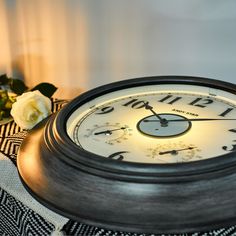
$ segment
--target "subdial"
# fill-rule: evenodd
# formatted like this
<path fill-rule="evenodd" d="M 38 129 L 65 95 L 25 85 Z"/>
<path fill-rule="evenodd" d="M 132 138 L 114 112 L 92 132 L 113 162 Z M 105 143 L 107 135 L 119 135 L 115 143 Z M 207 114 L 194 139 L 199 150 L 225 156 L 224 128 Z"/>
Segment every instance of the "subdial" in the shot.
<path fill-rule="evenodd" d="M 84 135 L 84 137 L 92 139 L 99 142 L 104 142 L 110 145 L 112 145 L 116 143 L 120 143 L 128 139 L 132 134 L 132 129 L 127 125 L 123 125 L 119 123 L 112 124 L 108 122 L 104 123 L 106 124 L 98 125 L 94 125 L 93 127 L 86 129 L 87 133 L 87 134 Z"/>
<path fill-rule="evenodd" d="M 158 114 L 154 113 L 155 115 L 148 116 L 141 119 L 137 124 L 137 128 L 142 134 L 147 135 L 151 137 L 162 138 L 166 138 L 179 136 L 184 134 L 189 131 L 192 125 L 191 123 L 186 117 L 175 114 L 167 113 Z"/>
<path fill-rule="evenodd" d="M 201 151 L 196 145 L 192 144 L 186 144 L 180 141 L 181 142 L 175 143 L 159 144 L 157 145 L 153 148 L 149 148 L 148 151 L 147 157 L 152 159 L 153 160 L 157 163 L 178 163 L 189 162 L 199 160 L 203 159 L 202 158 L 201 154 L 200 156 Z"/>

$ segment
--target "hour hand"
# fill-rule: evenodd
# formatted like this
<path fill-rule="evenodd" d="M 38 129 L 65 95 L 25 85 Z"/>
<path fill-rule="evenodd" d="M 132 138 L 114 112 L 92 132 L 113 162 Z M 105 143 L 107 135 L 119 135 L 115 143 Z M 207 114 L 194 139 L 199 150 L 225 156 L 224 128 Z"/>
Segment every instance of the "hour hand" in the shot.
<path fill-rule="evenodd" d="M 149 105 L 149 104 L 144 102 L 145 105 L 145 109 L 149 110 L 153 113 L 156 118 L 157 116 L 158 121 L 159 120 L 162 127 L 167 127 L 168 125 L 168 121 L 167 120 L 163 118 L 154 111 L 153 107 Z"/>

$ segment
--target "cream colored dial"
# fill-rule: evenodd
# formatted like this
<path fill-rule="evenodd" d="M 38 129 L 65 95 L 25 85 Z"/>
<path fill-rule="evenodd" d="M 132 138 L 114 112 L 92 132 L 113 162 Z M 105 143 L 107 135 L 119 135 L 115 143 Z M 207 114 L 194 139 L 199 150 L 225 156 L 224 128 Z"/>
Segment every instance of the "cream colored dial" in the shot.
<path fill-rule="evenodd" d="M 100 96 L 79 107 L 70 117 L 67 122 L 67 133 L 74 142 L 83 149 L 90 152 L 104 157 L 121 161 L 125 161 L 143 163 L 171 163 L 186 162 L 202 160 L 225 154 L 236 149 L 236 96 L 231 93 L 217 89 L 194 85 L 175 84 L 165 85 L 165 84 L 145 86 L 135 87 L 120 90 Z"/>

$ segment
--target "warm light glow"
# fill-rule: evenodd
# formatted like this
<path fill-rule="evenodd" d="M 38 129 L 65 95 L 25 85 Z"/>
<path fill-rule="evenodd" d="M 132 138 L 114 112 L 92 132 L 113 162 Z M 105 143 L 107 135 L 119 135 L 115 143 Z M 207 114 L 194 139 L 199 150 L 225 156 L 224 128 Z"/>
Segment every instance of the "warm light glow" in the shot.
<path fill-rule="evenodd" d="M 192 75 L 219 79 L 235 83 L 235 65 L 236 57 L 235 48 L 236 34 L 232 28 L 235 21 L 235 13 L 232 1 L 218 1 L 213 5 L 207 1 L 184 1 L 184 4 L 179 4 L 179 1 L 165 1 L 145 0 L 141 1 L 133 0 L 121 0 L 117 1 L 105 0 L 101 1 L 91 0 L 0 0 L 0 73 L 6 73 L 17 76 L 23 74 L 27 82 L 30 86 L 43 81 L 47 81 L 65 89 L 75 90 L 79 88 L 85 90 L 116 81 L 139 77 L 155 75 Z M 68 95 L 73 96 L 73 91 Z M 64 97 L 66 93 L 61 93 Z"/>
<path fill-rule="evenodd" d="M 87 43 L 88 34 L 87 32 L 86 21 L 81 10 L 77 7 L 76 12 L 68 11 L 68 6 L 67 1 L 59 0 L 55 3 L 54 1 L 38 1 L 18 0 L 14 2 L 0 1 L 0 49 L 1 53 L 0 62 L 0 73 L 6 73 L 10 76 L 23 77 L 27 85 L 31 87 L 41 82 L 50 82 L 60 88 L 57 95 L 64 97 L 71 97 L 77 95 L 80 90 L 87 88 L 87 52 L 88 48 Z"/>
<path fill-rule="evenodd" d="M 0 1 L 0 27 L 1 31 L 0 36 L 0 45 L 1 49 L 0 64 L 0 73 L 11 73 L 11 65 L 10 67 L 11 61 L 11 56 L 10 49 L 8 24 L 7 20 L 6 9 L 3 1 Z"/>

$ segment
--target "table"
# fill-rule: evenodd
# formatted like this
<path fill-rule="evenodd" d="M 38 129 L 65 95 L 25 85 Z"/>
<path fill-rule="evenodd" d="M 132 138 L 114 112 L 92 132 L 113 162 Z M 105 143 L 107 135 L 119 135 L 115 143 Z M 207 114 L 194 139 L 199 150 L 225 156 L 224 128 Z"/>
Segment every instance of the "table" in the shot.
<path fill-rule="evenodd" d="M 36 235 L 34 236 L 57 235 L 100 236 L 152 236 L 155 234 L 142 234 L 127 232 L 123 232 L 100 228 L 73 221 L 54 212 L 45 207 L 34 199 L 24 188 L 19 178 L 16 165 L 17 153 L 19 147 L 24 138 L 27 134 L 27 130 L 26 132 L 16 125 L 14 121 L 11 121 L 10 123 L 0 126 L 0 235 L 21 236 Z M 231 226 L 231 227 L 204 232 L 179 234 L 173 234 L 173 236 L 236 236 L 236 226 Z M 53 99 L 53 112 L 58 111 L 62 106 L 66 104 L 66 100 L 57 100 Z"/>

